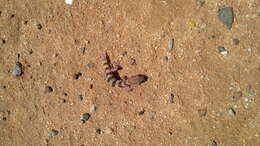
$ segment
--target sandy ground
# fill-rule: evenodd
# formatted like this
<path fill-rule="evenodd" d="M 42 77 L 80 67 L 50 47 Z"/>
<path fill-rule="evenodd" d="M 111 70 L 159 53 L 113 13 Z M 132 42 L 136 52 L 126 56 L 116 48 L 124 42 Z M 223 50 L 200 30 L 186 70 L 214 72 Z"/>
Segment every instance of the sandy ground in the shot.
<path fill-rule="evenodd" d="M 7 146 L 55 146 L 135 146 L 255 146 L 260 144 L 259 92 L 260 86 L 260 1 L 256 0 L 121 0 L 75 0 L 72 6 L 66 5 L 63 0 L 0 0 L 0 130 L 0 146 Z M 120 74 L 125 75 L 144 74 L 148 76 L 149 80 L 140 86 L 135 87 L 133 91 L 129 92 L 124 89 L 113 88 L 103 80 L 103 69 L 100 55 L 106 50 L 113 61 L 124 67 Z M 218 9 L 227 6 L 233 8 L 235 17 L 232 29 L 228 29 L 219 20 L 217 16 Z M 23 74 L 17 78 L 12 74 L 12 70 L 17 61 L 23 65 Z M 224 46 L 228 52 L 227 56 L 221 55 L 217 50 L 217 46 Z M 174 38 L 174 49 L 167 50 L 167 41 Z M 80 116 L 84 113 L 90 113 L 90 118 L 83 123 Z M 79 72 L 83 75 L 75 80 L 74 74 Z M 52 88 L 54 92 L 46 92 L 47 85 Z M 236 45 L 231 41 L 237 39 L 241 42 Z M 91 106 L 96 106 L 96 112 L 90 110 Z M 81 52 L 80 48 L 86 48 L 85 53 Z M 137 64 L 130 64 L 134 58 Z M 83 97 L 81 101 L 79 94 Z"/>

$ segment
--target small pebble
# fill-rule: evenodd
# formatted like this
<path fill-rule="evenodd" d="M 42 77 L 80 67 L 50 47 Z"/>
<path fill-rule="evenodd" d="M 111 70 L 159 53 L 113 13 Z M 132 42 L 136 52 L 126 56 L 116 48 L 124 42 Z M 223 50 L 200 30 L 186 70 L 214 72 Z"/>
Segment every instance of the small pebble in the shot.
<path fill-rule="evenodd" d="M 209 146 L 217 146 L 217 142 L 216 141 L 212 141 L 211 145 Z"/>
<path fill-rule="evenodd" d="M 110 134 L 114 131 L 113 130 L 112 128 L 106 128 L 108 129 L 104 130 L 104 134 Z"/>
<path fill-rule="evenodd" d="M 41 28 L 42 30 L 42 25 L 40 24 L 35 25 L 38 27 L 36 28 L 40 30 Z"/>
<path fill-rule="evenodd" d="M 218 19 L 229 29 L 233 28 L 232 27 L 233 22 L 234 18 L 233 9 L 232 7 L 223 7 L 225 8 L 220 8 L 218 11 Z"/>
<path fill-rule="evenodd" d="M 84 97 L 82 96 L 84 95 L 78 95 L 79 100 L 82 101 Z"/>
<path fill-rule="evenodd" d="M 80 52 L 81 54 L 85 54 L 86 49 L 87 48 L 83 47 L 81 49 L 80 47 Z"/>
<path fill-rule="evenodd" d="M 69 5 L 72 5 L 73 4 L 73 0 L 65 0 L 65 3 Z"/>
<path fill-rule="evenodd" d="M 13 14 L 12 13 L 11 18 L 14 18 L 16 16 Z"/>
<path fill-rule="evenodd" d="M 90 114 L 89 113 L 85 113 L 81 115 L 81 119 L 85 121 L 89 120 L 90 116 Z"/>
<path fill-rule="evenodd" d="M 6 119 L 6 117 L 0 117 L 0 122 L 1 120 L 5 121 Z"/>
<path fill-rule="evenodd" d="M 174 45 L 174 39 L 170 39 L 172 40 L 168 40 L 168 42 L 167 46 L 168 50 L 172 50 Z"/>
<path fill-rule="evenodd" d="M 96 131 L 97 134 L 102 134 L 102 133 L 101 129 L 97 128 Z"/>
<path fill-rule="evenodd" d="M 75 73 L 73 76 L 73 79 L 78 80 L 76 79 L 80 79 L 78 78 L 83 75 L 82 74 L 81 72 L 77 72 L 79 73 Z"/>
<path fill-rule="evenodd" d="M 237 39 L 233 39 L 233 41 L 232 39 L 233 45 L 237 45 L 241 42 Z"/>
<path fill-rule="evenodd" d="M 171 104 L 175 103 L 174 102 L 174 94 L 170 93 L 172 94 L 169 94 L 167 95 L 168 99 L 168 103 Z"/>
<path fill-rule="evenodd" d="M 61 100 L 62 103 L 66 103 L 67 102 L 66 99 L 61 99 Z"/>
<path fill-rule="evenodd" d="M 93 105 L 90 107 L 90 112 L 95 113 L 97 108 L 95 107 L 97 106 Z"/>
<path fill-rule="evenodd" d="M 199 117 L 203 117 L 206 116 L 207 112 L 207 109 L 205 108 L 203 109 L 199 109 L 198 111 Z"/>
<path fill-rule="evenodd" d="M 218 52 L 224 56 L 227 56 L 228 55 L 228 51 L 222 46 L 218 46 L 217 48 Z"/>
<path fill-rule="evenodd" d="M 128 55 L 127 54 L 127 51 L 123 51 L 121 55 L 124 56 Z"/>
<path fill-rule="evenodd" d="M 6 40 L 2 39 L 2 44 L 5 44 L 6 42 Z"/>
<path fill-rule="evenodd" d="M 54 129 L 52 129 L 51 133 L 48 134 L 48 138 L 51 138 L 57 135 L 58 135 L 59 131 Z"/>
<path fill-rule="evenodd" d="M 139 116 L 144 115 L 145 111 L 146 110 L 142 110 L 139 112 L 138 113 Z"/>
<path fill-rule="evenodd" d="M 252 52 L 252 48 L 246 48 L 246 51 L 251 52 Z"/>
<path fill-rule="evenodd" d="M 132 58 L 131 57 L 128 61 L 129 64 L 132 65 L 136 65 L 136 60 Z"/>
<path fill-rule="evenodd" d="M 236 101 L 240 99 L 241 98 L 243 94 L 242 91 L 237 91 L 233 93 L 232 100 Z"/>
<path fill-rule="evenodd" d="M 86 65 L 87 69 L 90 69 L 94 67 L 95 66 L 94 63 L 90 63 L 92 62 L 89 63 Z"/>
<path fill-rule="evenodd" d="M 22 68 L 23 70 L 22 65 L 20 62 L 17 62 L 14 66 L 13 68 L 12 75 L 17 76 L 17 77 L 22 75 L 23 73 L 23 72 Z"/>
<path fill-rule="evenodd" d="M 235 110 L 233 108 L 229 108 L 228 110 L 228 114 L 231 116 L 235 116 L 236 114 Z"/>
<path fill-rule="evenodd" d="M 7 87 L 4 85 L 0 85 L 0 89 L 5 89 Z"/>
<path fill-rule="evenodd" d="M 53 92 L 53 88 L 51 86 L 47 86 L 46 88 L 45 86 L 45 93 L 49 93 Z"/>
<path fill-rule="evenodd" d="M 81 119 L 80 122 L 80 124 L 84 124 L 86 121 Z"/>

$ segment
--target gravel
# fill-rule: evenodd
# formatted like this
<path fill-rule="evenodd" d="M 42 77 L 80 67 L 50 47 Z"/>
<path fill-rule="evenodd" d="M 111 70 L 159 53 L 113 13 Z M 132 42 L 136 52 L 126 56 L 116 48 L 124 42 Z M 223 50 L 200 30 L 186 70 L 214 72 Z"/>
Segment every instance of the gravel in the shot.
<path fill-rule="evenodd" d="M 228 110 L 228 114 L 231 116 L 235 116 L 236 114 L 235 110 L 233 108 L 229 108 Z"/>
<path fill-rule="evenodd" d="M 233 9 L 232 7 L 223 7 L 225 8 L 220 8 L 218 11 L 218 19 L 229 29 L 233 28 L 232 27 L 233 22 L 234 18 Z"/>
<path fill-rule="evenodd" d="M 226 56 L 228 55 L 228 51 L 224 48 L 226 47 L 220 46 L 219 47 L 218 45 L 217 50 L 221 55 Z"/>
<path fill-rule="evenodd" d="M 14 66 L 13 68 L 12 75 L 17 76 L 17 77 L 22 75 L 23 73 L 23 68 L 21 63 L 19 62 L 17 62 Z"/>
<path fill-rule="evenodd" d="M 95 113 L 97 108 L 95 107 L 97 106 L 93 105 L 90 107 L 90 112 L 93 113 Z"/>

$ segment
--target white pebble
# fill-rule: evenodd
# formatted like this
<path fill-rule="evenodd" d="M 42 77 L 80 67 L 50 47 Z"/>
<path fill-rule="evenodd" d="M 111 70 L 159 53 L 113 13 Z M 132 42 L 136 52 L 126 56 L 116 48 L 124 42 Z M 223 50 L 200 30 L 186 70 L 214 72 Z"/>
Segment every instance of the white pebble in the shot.
<path fill-rule="evenodd" d="M 104 132 L 104 134 L 111 134 L 113 131 L 113 129 L 111 128 L 107 128 Z"/>
<path fill-rule="evenodd" d="M 65 0 L 65 3 L 69 5 L 72 5 L 73 1 L 74 0 Z"/>
<path fill-rule="evenodd" d="M 220 52 L 223 56 L 227 56 L 228 55 L 228 51 L 226 50 L 221 52 Z"/>

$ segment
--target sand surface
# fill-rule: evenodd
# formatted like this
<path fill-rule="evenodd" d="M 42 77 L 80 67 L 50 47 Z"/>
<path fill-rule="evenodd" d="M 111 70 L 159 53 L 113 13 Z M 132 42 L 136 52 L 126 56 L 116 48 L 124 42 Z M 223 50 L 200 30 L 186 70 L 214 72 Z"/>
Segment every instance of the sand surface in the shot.
<path fill-rule="evenodd" d="M 256 0 L 87 0 L 74 0 L 73 5 L 66 5 L 63 0 L 0 0 L 0 133 L 0 146 L 126 146 L 217 146 L 253 146 L 260 145 L 260 117 L 259 113 L 260 69 L 260 1 Z M 134 88 L 132 92 L 122 89 L 112 87 L 104 81 L 103 76 L 104 69 L 100 57 L 106 50 L 112 61 L 122 66 L 121 75 L 145 74 L 149 77 L 148 81 Z M 218 8 L 232 7 L 234 14 L 234 22 L 231 29 L 222 24 L 217 17 Z M 17 77 L 12 74 L 14 65 L 18 62 L 22 64 L 23 74 Z M 220 54 L 217 50 L 217 46 L 224 46 L 228 52 L 227 56 Z M 81 116 L 84 112 L 90 114 L 89 119 L 82 123 Z M 170 39 L 174 39 L 173 49 L 167 49 L 167 44 Z M 83 74 L 75 80 L 75 74 L 79 73 Z M 239 43 L 235 45 L 232 39 L 238 39 Z M 52 88 L 52 92 L 45 90 L 48 86 Z M 93 106 L 97 107 L 94 113 Z M 84 54 L 81 48 L 85 48 Z"/>

